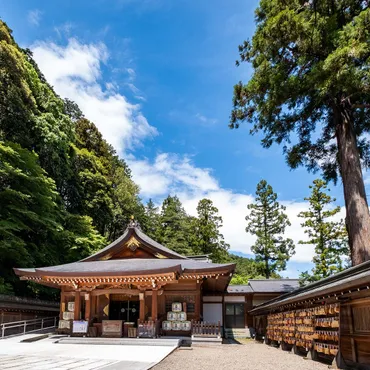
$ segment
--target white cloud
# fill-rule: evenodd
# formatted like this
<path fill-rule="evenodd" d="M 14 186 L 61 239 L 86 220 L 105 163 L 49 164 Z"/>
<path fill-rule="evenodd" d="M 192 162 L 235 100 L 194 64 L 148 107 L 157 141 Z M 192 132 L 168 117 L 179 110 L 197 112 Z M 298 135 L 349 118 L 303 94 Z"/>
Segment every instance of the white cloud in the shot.
<path fill-rule="evenodd" d="M 199 121 L 205 124 L 213 124 L 217 122 L 217 120 L 213 118 L 206 117 L 205 115 L 198 113 L 195 116 Z"/>
<path fill-rule="evenodd" d="M 41 19 L 42 13 L 40 10 L 36 9 L 32 10 L 30 10 L 27 15 L 27 19 L 29 23 L 35 26 L 38 26 Z"/>
<path fill-rule="evenodd" d="M 47 79 L 54 87 L 57 93 L 63 97 L 68 97 L 77 103 L 88 119 L 94 122 L 102 133 L 104 138 L 115 147 L 117 151 L 121 153 L 138 145 L 146 138 L 157 134 L 156 128 L 150 125 L 140 110 L 140 105 L 131 103 L 121 94 L 111 87 L 115 84 L 108 84 L 106 89 L 102 88 L 101 78 L 102 72 L 101 67 L 102 63 L 106 63 L 109 56 L 105 44 L 83 44 L 72 37 L 64 47 L 48 42 L 39 42 L 32 47 L 35 59 Z"/>
<path fill-rule="evenodd" d="M 129 163 L 135 182 L 140 185 L 142 197 L 147 198 L 155 198 L 159 203 L 169 194 L 177 194 L 182 202 L 187 212 L 191 215 L 196 215 L 196 208 L 199 201 L 203 198 L 210 198 L 219 210 L 219 214 L 223 217 L 224 225 L 222 231 L 232 250 L 248 254 L 252 253 L 250 249 L 256 239 L 245 231 L 246 223 L 247 205 L 254 201 L 254 195 L 237 193 L 221 187 L 218 182 L 212 175 L 211 170 L 197 167 L 192 163 L 189 157 L 183 157 L 173 154 L 163 153 L 158 155 L 152 162 L 147 159 L 142 160 L 130 159 Z M 286 205 L 286 212 L 292 225 L 287 228 L 285 236 L 293 239 L 296 245 L 296 253 L 290 261 L 303 262 L 310 262 L 314 253 L 314 246 L 297 244 L 299 240 L 307 240 L 301 225 L 302 219 L 296 216 L 301 212 L 308 210 L 308 202 L 280 200 L 281 204 Z M 345 212 L 343 207 L 340 214 L 335 217 L 336 221 L 344 218 Z"/>

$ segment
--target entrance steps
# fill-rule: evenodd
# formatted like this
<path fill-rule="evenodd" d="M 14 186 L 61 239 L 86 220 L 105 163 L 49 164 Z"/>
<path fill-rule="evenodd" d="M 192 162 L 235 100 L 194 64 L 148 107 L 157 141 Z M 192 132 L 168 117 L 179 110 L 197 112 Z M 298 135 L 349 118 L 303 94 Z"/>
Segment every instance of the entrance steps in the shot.
<path fill-rule="evenodd" d="M 98 337 L 100 338 L 84 337 L 63 337 L 58 340 L 54 343 L 65 344 L 70 344 L 109 345 L 122 345 L 145 346 L 167 346 L 177 348 L 181 343 L 181 338 L 173 338 L 169 339 L 165 338 L 158 338 L 154 339 L 150 338 L 106 338 Z"/>
<path fill-rule="evenodd" d="M 225 337 L 226 338 L 249 338 L 251 337 L 249 328 L 226 328 L 224 329 Z"/>
<path fill-rule="evenodd" d="M 222 339 L 220 336 L 219 338 L 215 337 L 195 336 L 191 337 L 193 338 L 189 338 L 189 341 L 191 341 L 191 345 L 194 346 L 198 346 L 221 345 L 222 343 Z"/>

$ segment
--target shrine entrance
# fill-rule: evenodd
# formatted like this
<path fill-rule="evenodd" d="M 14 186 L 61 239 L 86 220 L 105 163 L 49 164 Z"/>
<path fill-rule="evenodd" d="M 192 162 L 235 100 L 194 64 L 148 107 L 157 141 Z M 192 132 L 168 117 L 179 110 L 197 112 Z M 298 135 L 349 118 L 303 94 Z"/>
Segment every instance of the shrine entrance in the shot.
<path fill-rule="evenodd" d="M 125 322 L 134 322 L 135 326 L 139 318 L 140 306 L 140 301 L 126 300 L 128 301 L 111 301 L 109 307 L 109 320 L 121 320 Z"/>

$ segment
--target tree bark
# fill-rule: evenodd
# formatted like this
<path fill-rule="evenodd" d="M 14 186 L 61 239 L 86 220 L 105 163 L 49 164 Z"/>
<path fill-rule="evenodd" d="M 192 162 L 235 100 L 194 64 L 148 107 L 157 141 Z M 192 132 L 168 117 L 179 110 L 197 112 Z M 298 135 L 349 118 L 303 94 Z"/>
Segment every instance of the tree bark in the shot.
<path fill-rule="evenodd" d="M 370 259 L 370 217 L 363 178 L 359 152 L 357 146 L 356 134 L 354 130 L 351 109 L 349 106 L 341 105 L 334 110 L 334 117 L 336 125 L 336 135 L 338 150 L 338 158 L 341 176 L 343 181 L 344 195 L 346 210 L 346 223 L 349 239 L 349 243 L 351 254 L 352 264 L 357 265 Z"/>

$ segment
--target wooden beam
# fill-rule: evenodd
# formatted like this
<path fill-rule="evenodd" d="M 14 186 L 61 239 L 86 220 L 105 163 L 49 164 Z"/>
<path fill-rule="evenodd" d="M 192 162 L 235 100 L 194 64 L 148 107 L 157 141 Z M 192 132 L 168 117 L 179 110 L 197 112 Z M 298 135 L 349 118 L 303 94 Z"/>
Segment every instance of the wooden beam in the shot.
<path fill-rule="evenodd" d="M 125 289 L 115 288 L 113 289 L 97 289 L 92 291 L 91 294 L 94 296 L 96 296 L 108 294 L 120 294 L 135 295 L 139 295 L 140 291 L 139 289 Z"/>

